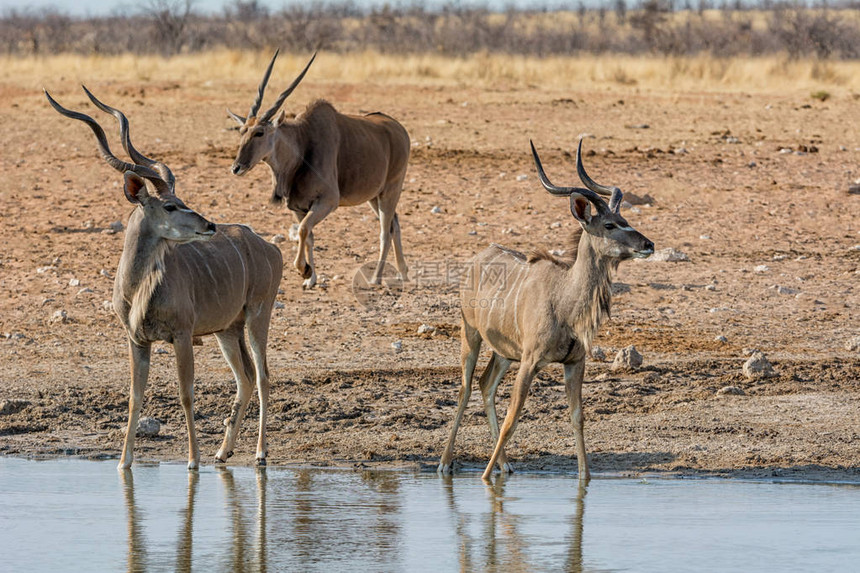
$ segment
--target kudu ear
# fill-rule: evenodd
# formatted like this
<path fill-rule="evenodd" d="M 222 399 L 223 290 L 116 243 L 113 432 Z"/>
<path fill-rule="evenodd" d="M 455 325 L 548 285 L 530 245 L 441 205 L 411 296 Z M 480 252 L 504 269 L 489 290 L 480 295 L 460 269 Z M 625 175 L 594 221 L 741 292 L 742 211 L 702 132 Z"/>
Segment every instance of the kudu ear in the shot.
<path fill-rule="evenodd" d="M 145 184 L 145 180 L 136 174 L 130 171 L 126 171 L 124 174 L 124 192 L 128 201 L 134 204 L 140 204 L 144 198 L 148 196 Z"/>
<path fill-rule="evenodd" d="M 235 121 L 241 126 L 245 124 L 246 119 L 243 117 L 233 112 L 228 108 L 226 110 L 229 117 L 233 119 Z"/>
<path fill-rule="evenodd" d="M 570 210 L 575 219 L 581 223 L 586 225 L 590 223 L 592 218 L 591 213 L 591 206 L 589 201 L 581 195 L 574 193 L 570 195 Z"/>

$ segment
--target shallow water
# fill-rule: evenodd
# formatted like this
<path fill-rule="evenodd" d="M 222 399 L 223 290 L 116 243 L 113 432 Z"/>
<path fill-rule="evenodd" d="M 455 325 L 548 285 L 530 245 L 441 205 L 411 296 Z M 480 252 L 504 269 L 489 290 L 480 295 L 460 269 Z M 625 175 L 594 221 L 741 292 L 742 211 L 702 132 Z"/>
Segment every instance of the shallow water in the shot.
<path fill-rule="evenodd" d="M 339 471 L 312 469 L 209 467 L 190 473 L 180 464 L 136 465 L 132 472 L 116 472 L 115 463 L 65 459 L 40 461 L 0 457 L 0 571 L 457 571 L 850 571 L 860 563 L 860 486 L 716 480 L 628 479 L 594 479 L 583 492 L 573 476 L 516 474 L 486 487 L 478 474 L 466 473 L 446 480 L 433 474 L 386 471 Z"/>

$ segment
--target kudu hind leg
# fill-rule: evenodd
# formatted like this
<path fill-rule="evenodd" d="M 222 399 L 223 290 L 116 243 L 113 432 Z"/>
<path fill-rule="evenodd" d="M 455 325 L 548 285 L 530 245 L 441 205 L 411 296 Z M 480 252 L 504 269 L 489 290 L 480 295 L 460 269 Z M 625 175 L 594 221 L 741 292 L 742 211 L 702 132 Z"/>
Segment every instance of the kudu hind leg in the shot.
<path fill-rule="evenodd" d="M 215 334 L 222 353 L 233 373 L 237 386 L 237 392 L 231 410 L 230 416 L 224 421 L 225 429 L 225 435 L 221 446 L 215 455 L 216 462 L 225 462 L 233 455 L 236 441 L 253 391 L 253 378 L 255 374 L 253 364 L 244 343 L 243 325 L 233 326 L 230 330 Z"/>
<path fill-rule="evenodd" d="M 481 390 L 484 403 L 486 416 L 494 443 L 498 442 L 499 434 L 498 419 L 495 406 L 495 402 L 498 386 L 510 367 L 511 361 L 498 355 L 494 352 L 488 365 L 479 381 L 479 386 Z M 498 464 L 502 472 L 512 473 L 513 469 L 506 456 L 503 448 L 498 455 Z"/>
<path fill-rule="evenodd" d="M 268 451 L 266 431 L 268 405 L 270 390 L 269 372 L 267 362 L 267 342 L 274 297 L 274 293 L 272 299 L 266 301 L 258 310 L 246 309 L 249 341 L 253 364 L 256 375 L 256 383 L 260 405 L 258 429 L 258 440 L 256 452 L 256 465 L 266 465 Z"/>
<path fill-rule="evenodd" d="M 462 383 L 458 396 L 458 406 L 447 445 L 441 457 L 437 471 L 444 475 L 451 472 L 451 464 L 453 456 L 453 449 L 457 432 L 470 397 L 472 380 L 482 342 L 480 334 L 474 329 L 463 323 L 461 330 L 461 351 Z"/>
<path fill-rule="evenodd" d="M 128 424 L 122 452 L 118 466 L 118 470 L 124 470 L 131 467 L 133 460 L 133 451 L 137 427 L 142 406 L 145 388 L 147 384 L 150 366 L 151 347 L 149 344 L 140 346 L 129 340 L 129 355 L 131 375 L 131 384 L 129 400 L 129 411 Z"/>

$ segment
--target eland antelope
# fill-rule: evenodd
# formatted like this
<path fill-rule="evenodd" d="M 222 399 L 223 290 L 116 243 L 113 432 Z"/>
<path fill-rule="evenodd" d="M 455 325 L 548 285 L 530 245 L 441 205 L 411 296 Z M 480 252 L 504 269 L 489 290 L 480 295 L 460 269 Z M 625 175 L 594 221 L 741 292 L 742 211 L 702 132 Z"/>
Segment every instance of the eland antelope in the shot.
<path fill-rule="evenodd" d="M 292 83 L 262 115 L 258 115 L 264 92 L 277 56 L 277 50 L 264 75 L 247 117 L 240 116 L 227 109 L 228 114 L 239 124 L 240 144 L 231 171 L 240 177 L 262 161 L 269 166 L 273 175 L 272 203 L 286 202 L 298 222 L 298 251 L 293 265 L 304 278 L 303 288 L 312 288 L 317 282 L 313 253 L 313 227 L 339 206 L 352 206 L 368 202 L 380 223 L 380 255 L 372 280 L 376 285 L 381 281 L 385 260 L 392 241 L 401 280 L 407 280 L 407 266 L 403 255 L 399 220 L 396 209 L 401 193 L 410 153 L 410 139 L 404 127 L 391 117 L 379 112 L 360 116 L 339 113 L 331 104 L 323 100 L 315 100 L 296 118 L 288 119 L 284 111 L 275 117 L 284 102 L 301 81 L 315 58 L 316 53 Z"/>
<path fill-rule="evenodd" d="M 185 205 L 175 194 L 175 177 L 167 165 L 144 156 L 131 144 L 128 121 L 122 112 L 100 102 L 84 87 L 93 104 L 119 121 L 122 144 L 133 164 L 114 157 L 101 126 L 90 116 L 64 108 L 45 92 L 52 107 L 64 116 L 85 122 L 95 134 L 101 156 L 111 167 L 124 174 L 124 195 L 135 207 L 130 216 L 113 291 L 113 307 L 127 333 L 132 378 L 127 431 L 118 469 L 127 469 L 132 465 L 135 436 L 150 366 L 151 344 L 157 340 L 172 343 L 176 356 L 181 404 L 185 417 L 189 440 L 188 469 L 199 467 L 199 452 L 194 423 L 193 398 L 194 364 L 192 337 L 214 334 L 238 384 L 230 418 L 225 419 L 225 438 L 215 457 L 222 463 L 231 455 L 255 382 L 260 401 L 259 432 L 256 453 L 257 464 L 264 465 L 267 457 L 266 422 L 269 382 L 266 350 L 270 318 L 282 274 L 283 261 L 280 250 L 243 225 L 216 225 Z M 250 352 L 243 332 L 247 325 Z"/>
<path fill-rule="evenodd" d="M 533 144 L 531 148 L 541 183 L 550 194 L 569 197 L 571 213 L 581 228 L 575 261 L 570 263 L 559 260 L 543 250 L 528 255 L 497 245 L 490 246 L 472 259 L 461 287 L 461 349 L 462 383 L 459 393 L 457 410 L 447 446 L 441 456 L 439 473 L 450 473 L 456 434 L 470 396 L 472 380 L 482 342 L 486 341 L 492 350 L 491 358 L 479 381 L 488 422 L 496 445 L 482 477 L 488 480 L 497 461 L 503 471 L 512 472 L 503 448 L 514 431 L 534 375 L 549 363 L 563 363 L 565 387 L 575 434 L 579 479 L 588 480 L 589 473 L 583 436 L 583 419 L 581 395 L 586 355 L 602 321 L 610 315 L 611 275 L 622 260 L 648 257 L 653 253 L 654 244 L 631 226 L 619 213 L 622 194 L 619 188 L 596 184 L 586 173 L 582 164 L 580 140 L 576 158 L 577 173 L 586 188 L 556 187 L 547 178 Z M 507 414 L 500 430 L 495 409 L 495 396 L 500 381 L 514 360 L 520 363 Z M 611 196 L 608 205 L 599 195 Z"/>

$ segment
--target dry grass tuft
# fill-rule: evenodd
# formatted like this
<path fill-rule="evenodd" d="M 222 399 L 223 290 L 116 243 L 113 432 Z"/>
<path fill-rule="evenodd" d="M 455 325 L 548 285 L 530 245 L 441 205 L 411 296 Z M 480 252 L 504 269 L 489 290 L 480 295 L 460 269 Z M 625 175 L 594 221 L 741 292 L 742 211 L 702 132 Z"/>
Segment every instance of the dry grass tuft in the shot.
<path fill-rule="evenodd" d="M 322 53 L 310 74 L 313 82 L 458 85 L 469 84 L 480 86 L 505 85 L 521 86 L 540 85 L 555 89 L 670 90 L 811 92 L 825 90 L 835 95 L 860 92 L 860 62 L 844 61 L 792 60 L 786 57 L 740 58 L 721 59 L 710 56 L 676 57 L 638 57 L 621 55 L 552 57 L 540 58 L 529 56 L 482 53 L 467 57 L 450 57 L 432 54 L 394 55 L 365 52 L 341 54 Z M 171 82 L 218 86 L 231 83 L 256 84 L 271 55 L 267 52 L 221 50 L 166 58 L 151 56 L 91 56 L 61 55 L 49 57 L 0 57 L 0 81 L 36 89 L 70 83 L 131 82 L 140 84 Z M 308 54 L 281 54 L 273 85 L 291 78 L 307 60 Z"/>

